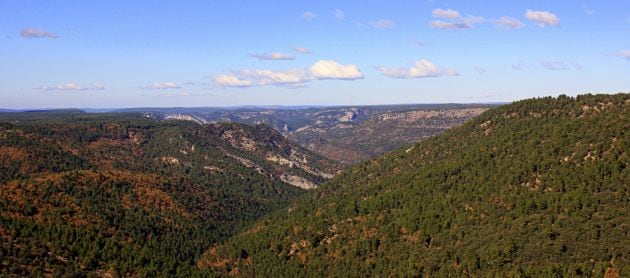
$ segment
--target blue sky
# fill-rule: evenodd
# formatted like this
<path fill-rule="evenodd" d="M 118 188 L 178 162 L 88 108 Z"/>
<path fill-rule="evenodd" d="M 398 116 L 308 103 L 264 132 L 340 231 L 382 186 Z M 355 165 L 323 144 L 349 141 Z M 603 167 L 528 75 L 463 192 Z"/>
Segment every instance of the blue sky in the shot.
<path fill-rule="evenodd" d="M 58 1 L 0 0 L 0 108 L 35 108 L 68 107 L 104 108 L 153 106 L 310 105 L 470 102 L 509 101 L 531 97 L 564 94 L 629 92 L 630 88 L 630 1 L 336 1 Z"/>

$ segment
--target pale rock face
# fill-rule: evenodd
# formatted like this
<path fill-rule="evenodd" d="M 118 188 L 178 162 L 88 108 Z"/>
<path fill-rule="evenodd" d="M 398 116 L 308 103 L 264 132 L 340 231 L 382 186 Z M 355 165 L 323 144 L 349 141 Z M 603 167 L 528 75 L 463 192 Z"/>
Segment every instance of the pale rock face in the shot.
<path fill-rule="evenodd" d="M 415 121 L 415 120 L 435 118 L 461 118 L 472 117 L 480 114 L 486 111 L 488 108 L 469 108 L 467 109 L 436 110 L 419 111 L 415 111 L 400 113 L 389 113 L 383 114 L 379 116 L 379 120 L 383 121 L 394 120 Z"/>
<path fill-rule="evenodd" d="M 343 122 L 349 122 L 355 119 L 356 117 L 356 115 L 354 111 L 347 111 L 342 116 L 338 118 L 338 121 Z"/>
<path fill-rule="evenodd" d="M 179 159 L 172 157 L 168 157 L 166 156 L 161 158 L 162 161 L 172 165 L 179 165 L 180 163 Z"/>
<path fill-rule="evenodd" d="M 280 178 L 283 182 L 290 184 L 303 189 L 313 189 L 317 188 L 317 185 L 305 179 L 305 178 L 294 175 L 281 175 Z"/>
<path fill-rule="evenodd" d="M 210 123 L 206 120 L 200 117 L 194 115 L 184 114 L 169 114 L 164 117 L 165 120 L 180 120 L 191 121 L 200 124 L 207 124 Z"/>

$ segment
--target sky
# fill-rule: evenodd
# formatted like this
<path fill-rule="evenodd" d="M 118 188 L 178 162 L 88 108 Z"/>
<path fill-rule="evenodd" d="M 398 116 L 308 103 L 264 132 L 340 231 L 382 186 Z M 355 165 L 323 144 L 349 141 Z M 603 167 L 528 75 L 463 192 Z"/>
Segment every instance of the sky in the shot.
<path fill-rule="evenodd" d="M 228 106 L 249 105 L 372 105 L 377 104 L 505 102 L 534 97 L 567 94 L 630 92 L 630 0 L 489 1 L 471 0 L 449 1 L 430 0 L 400 1 L 363 0 L 331 1 L 242 1 L 238 0 L 190 1 L 63 1 L 0 0 L 0 108 L 88 108 Z"/>

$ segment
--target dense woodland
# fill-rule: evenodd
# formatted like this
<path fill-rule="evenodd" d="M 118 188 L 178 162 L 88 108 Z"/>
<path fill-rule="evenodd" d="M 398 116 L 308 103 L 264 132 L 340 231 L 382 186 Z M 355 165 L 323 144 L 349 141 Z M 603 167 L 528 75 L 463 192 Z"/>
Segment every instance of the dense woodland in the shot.
<path fill-rule="evenodd" d="M 235 233 L 244 225 L 268 212 L 281 207 L 305 191 L 280 181 L 276 176 L 287 173 L 301 176 L 315 184 L 326 180 L 315 171 L 334 172 L 336 164 L 289 142 L 277 132 L 267 127 L 232 124 L 201 125 L 183 121 L 156 121 L 137 114 L 86 114 L 73 111 L 56 112 L 12 113 L 0 115 L 0 275 L 35 276 L 87 276 L 113 274 L 125 276 L 170 277 L 210 274 L 196 267 L 196 259 L 213 244 Z M 277 164 L 263 159 L 266 154 L 289 158 L 298 155 L 316 174 L 310 173 L 300 168 Z M 254 166 L 243 164 L 246 160 Z"/>
<path fill-rule="evenodd" d="M 316 184 L 327 179 L 317 173 L 334 173 L 340 166 L 293 144 L 267 126 L 231 124 L 200 125 L 183 121 L 156 121 L 137 114 L 87 114 L 75 111 L 0 114 L 0 276 L 91 276 L 184 277 L 233 275 L 279 277 L 350 276 L 487 277 L 630 277 L 630 132 L 630 94 L 530 99 L 492 109 L 466 123 L 428 140 L 402 148 L 377 159 L 352 166 L 314 191 L 305 191 L 281 181 L 281 174 L 296 175 Z M 298 167 L 285 161 L 295 158 L 309 167 Z M 265 160 L 270 154 L 287 160 Z"/>
<path fill-rule="evenodd" d="M 398 150 L 375 160 L 361 163 L 345 171 L 315 191 L 299 197 L 288 206 L 265 217 L 225 243 L 210 248 L 198 264 L 218 275 L 233 274 L 274 277 L 289 276 L 317 277 L 322 276 L 489 277 L 630 277 L 630 94 L 529 99 L 492 109 L 461 126 L 430 139 Z"/>

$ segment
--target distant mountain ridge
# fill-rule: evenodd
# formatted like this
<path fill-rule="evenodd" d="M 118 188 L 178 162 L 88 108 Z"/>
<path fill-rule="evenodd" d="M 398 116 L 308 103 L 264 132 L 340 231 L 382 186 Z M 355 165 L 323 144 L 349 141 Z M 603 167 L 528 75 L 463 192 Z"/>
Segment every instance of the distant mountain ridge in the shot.
<path fill-rule="evenodd" d="M 250 125 L 265 124 L 280 132 L 291 140 L 330 159 L 346 164 L 352 164 L 375 157 L 404 145 L 426 139 L 452 127 L 459 125 L 489 108 L 500 105 L 496 103 L 480 104 L 454 104 L 408 104 L 345 106 L 256 106 L 212 107 L 146 107 L 115 109 L 82 109 L 89 113 L 141 113 L 148 117 L 164 120 L 185 120 L 203 124 L 226 122 L 244 123 Z M 415 117 L 407 117 L 415 113 Z"/>
<path fill-rule="evenodd" d="M 369 159 L 404 145 L 431 137 L 449 128 L 459 125 L 496 104 L 410 104 L 406 105 L 341 106 L 301 108 L 285 107 L 280 109 L 253 107 L 237 107 L 226 109 L 214 108 L 141 108 L 132 110 L 160 119 L 183 119 L 193 121 L 201 124 L 217 122 L 236 122 L 248 124 L 265 124 L 272 127 L 290 139 L 309 149 L 339 162 L 350 164 Z"/>

